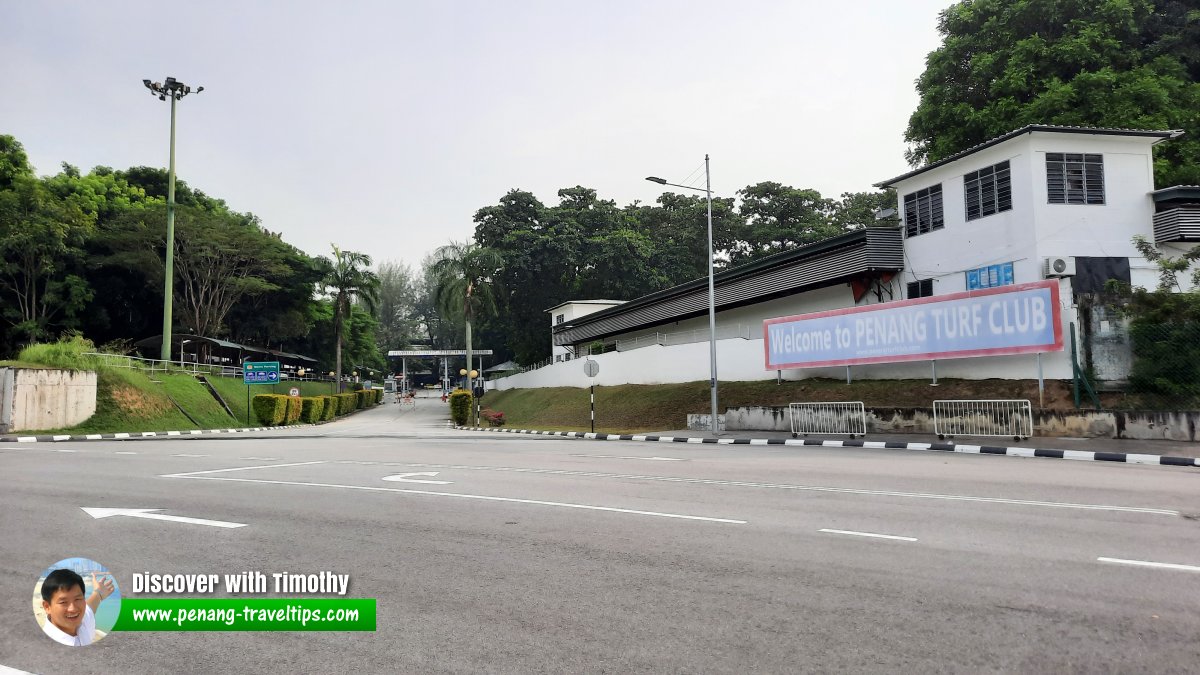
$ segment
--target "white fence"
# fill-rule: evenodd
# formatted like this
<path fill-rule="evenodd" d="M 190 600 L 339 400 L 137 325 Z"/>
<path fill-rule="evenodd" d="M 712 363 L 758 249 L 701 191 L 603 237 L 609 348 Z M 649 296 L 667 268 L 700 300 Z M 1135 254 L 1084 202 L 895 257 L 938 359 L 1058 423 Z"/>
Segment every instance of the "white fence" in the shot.
<path fill-rule="evenodd" d="M 796 437 L 802 434 L 847 434 L 852 438 L 866 435 L 866 423 L 865 408 L 863 402 L 815 402 L 811 403 L 790 403 L 789 408 L 792 436 Z"/>
<path fill-rule="evenodd" d="M 1033 432 L 1032 407 L 1030 400 L 935 400 L 934 405 L 934 429 L 939 438 L 961 436 L 1012 436 L 1016 441 L 1030 437 Z"/>

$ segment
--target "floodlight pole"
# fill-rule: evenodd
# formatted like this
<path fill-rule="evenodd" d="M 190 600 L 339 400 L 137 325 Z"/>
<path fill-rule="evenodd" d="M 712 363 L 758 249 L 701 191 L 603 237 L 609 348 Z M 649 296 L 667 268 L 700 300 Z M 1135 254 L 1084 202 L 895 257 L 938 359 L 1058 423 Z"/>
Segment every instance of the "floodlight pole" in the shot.
<path fill-rule="evenodd" d="M 164 302 L 161 359 L 167 362 L 171 361 L 171 352 L 173 313 L 173 270 L 175 203 L 175 147 L 176 125 L 176 104 L 179 99 L 193 92 L 192 88 L 172 77 L 167 77 L 164 83 L 153 83 L 149 80 L 143 80 L 143 84 L 162 101 L 169 97 L 171 102 L 170 115 L 170 141 L 166 244 L 164 273 Z M 205 87 L 198 87 L 194 93 L 200 93 Z"/>

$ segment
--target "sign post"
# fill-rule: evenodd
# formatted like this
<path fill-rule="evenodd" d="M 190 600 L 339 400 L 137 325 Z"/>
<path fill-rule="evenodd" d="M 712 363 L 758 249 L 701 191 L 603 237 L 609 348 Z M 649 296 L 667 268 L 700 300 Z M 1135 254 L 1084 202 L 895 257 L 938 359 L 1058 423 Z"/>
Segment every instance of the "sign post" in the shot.
<path fill-rule="evenodd" d="M 259 384 L 275 385 L 280 379 L 280 362 L 256 362 L 246 361 L 243 365 L 243 379 L 247 392 L 247 426 L 250 425 L 251 412 L 250 399 L 250 385 Z"/>
<path fill-rule="evenodd" d="M 587 359 L 584 365 L 584 373 L 591 379 L 590 392 L 590 414 L 591 432 L 595 433 L 595 417 L 594 394 L 594 379 L 599 371 L 599 364 L 595 361 Z"/>

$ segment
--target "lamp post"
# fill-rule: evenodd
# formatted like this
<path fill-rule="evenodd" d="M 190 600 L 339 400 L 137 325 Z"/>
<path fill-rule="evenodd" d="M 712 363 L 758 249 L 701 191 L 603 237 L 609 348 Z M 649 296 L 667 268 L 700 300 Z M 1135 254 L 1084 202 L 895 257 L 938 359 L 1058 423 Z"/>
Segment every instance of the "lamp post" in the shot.
<path fill-rule="evenodd" d="M 664 179 L 652 176 L 645 179 L 661 185 L 701 191 L 706 194 L 707 202 L 708 275 L 708 306 L 710 337 L 710 382 L 711 408 L 710 429 L 714 436 L 718 434 L 718 381 L 715 324 L 715 308 L 713 242 L 712 207 L 712 196 L 709 166 L 709 155 L 705 154 L 705 163 L 706 188 L 702 190 L 691 186 L 669 183 Z"/>
<path fill-rule="evenodd" d="M 148 78 L 143 80 L 143 85 L 161 100 L 171 99 L 170 145 L 165 268 L 163 332 L 162 338 L 161 359 L 169 362 L 171 354 L 172 309 L 173 293 L 173 268 L 175 189 L 175 135 L 176 101 L 193 92 L 192 88 L 172 77 L 167 77 L 164 83 L 151 82 Z M 201 93 L 205 88 L 201 86 L 195 89 L 195 93 Z"/>

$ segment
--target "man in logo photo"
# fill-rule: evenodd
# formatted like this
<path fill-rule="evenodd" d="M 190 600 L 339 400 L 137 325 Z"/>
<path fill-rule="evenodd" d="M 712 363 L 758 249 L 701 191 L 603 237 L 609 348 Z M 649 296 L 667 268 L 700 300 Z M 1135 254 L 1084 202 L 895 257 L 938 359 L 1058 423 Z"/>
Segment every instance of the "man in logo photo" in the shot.
<path fill-rule="evenodd" d="M 42 604 L 47 616 L 43 629 L 47 636 L 59 643 L 70 646 L 82 646 L 90 644 L 94 639 L 96 627 L 95 611 L 103 600 L 114 592 L 114 583 L 108 575 L 98 579 L 94 571 L 92 574 L 93 593 L 84 601 L 85 588 L 84 578 L 70 569 L 57 569 L 47 575 L 41 586 Z"/>

